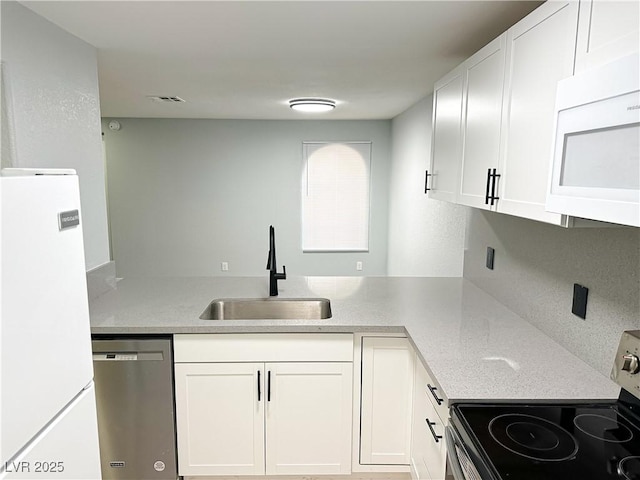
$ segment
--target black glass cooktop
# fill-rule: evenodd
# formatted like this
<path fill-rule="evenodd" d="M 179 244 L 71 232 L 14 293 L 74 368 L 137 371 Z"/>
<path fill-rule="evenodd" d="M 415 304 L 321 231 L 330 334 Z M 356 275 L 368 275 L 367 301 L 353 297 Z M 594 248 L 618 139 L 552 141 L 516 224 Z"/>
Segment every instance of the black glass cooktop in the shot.
<path fill-rule="evenodd" d="M 495 477 L 504 480 L 576 479 L 585 480 L 640 480 L 640 433 L 636 417 L 619 404 L 601 405 L 469 405 L 454 406 L 454 425 L 457 421 L 465 431 L 477 454 L 484 459 Z"/>

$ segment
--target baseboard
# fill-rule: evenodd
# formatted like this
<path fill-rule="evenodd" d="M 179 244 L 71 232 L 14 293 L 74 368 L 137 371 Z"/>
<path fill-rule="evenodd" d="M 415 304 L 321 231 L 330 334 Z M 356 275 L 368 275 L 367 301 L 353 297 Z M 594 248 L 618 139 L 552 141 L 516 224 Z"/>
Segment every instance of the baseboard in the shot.
<path fill-rule="evenodd" d="M 354 473 L 350 475 L 307 475 L 293 476 L 291 475 L 273 476 L 209 476 L 205 477 L 201 476 L 186 476 L 182 478 L 185 480 L 411 480 L 409 473 L 400 473 L 368 472 L 366 473 Z"/>

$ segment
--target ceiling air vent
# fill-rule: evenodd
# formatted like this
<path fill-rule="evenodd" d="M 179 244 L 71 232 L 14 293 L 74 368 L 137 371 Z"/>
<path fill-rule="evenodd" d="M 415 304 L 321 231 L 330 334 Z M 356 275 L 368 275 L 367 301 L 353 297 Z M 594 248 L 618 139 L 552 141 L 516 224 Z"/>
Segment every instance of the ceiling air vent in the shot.
<path fill-rule="evenodd" d="M 153 95 L 155 96 L 148 96 L 148 98 L 156 102 L 169 103 L 185 103 L 185 100 L 177 96 L 157 96 Z"/>

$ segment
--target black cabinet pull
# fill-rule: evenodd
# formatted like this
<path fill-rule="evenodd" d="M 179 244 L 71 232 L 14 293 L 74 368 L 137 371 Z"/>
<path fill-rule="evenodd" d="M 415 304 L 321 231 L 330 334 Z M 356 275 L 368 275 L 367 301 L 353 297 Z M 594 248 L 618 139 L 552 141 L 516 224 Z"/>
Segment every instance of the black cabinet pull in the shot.
<path fill-rule="evenodd" d="M 267 402 L 270 402 L 271 392 L 271 373 L 269 370 L 267 373 Z"/>
<path fill-rule="evenodd" d="M 442 436 L 441 435 L 437 435 L 434 429 L 432 428 L 437 424 L 434 422 L 430 422 L 428 418 L 425 419 L 425 420 L 433 436 L 436 443 L 440 443 L 439 442 L 442 438 Z"/>
<path fill-rule="evenodd" d="M 424 193 L 427 194 L 431 189 L 432 188 L 428 188 L 428 178 L 433 175 L 431 174 L 429 174 L 428 171 L 427 169 L 425 172 L 425 189 Z"/>
<path fill-rule="evenodd" d="M 490 205 L 493 206 L 495 201 L 499 199 L 496 195 L 496 184 L 497 180 L 501 175 L 496 173 L 497 169 L 488 168 L 487 179 L 485 195 L 485 204 L 488 205 L 490 200 Z"/>
<path fill-rule="evenodd" d="M 427 384 L 427 387 L 428 389 L 431 393 L 439 406 L 440 405 L 443 403 L 443 399 L 439 398 L 437 394 L 436 393 L 437 388 L 429 384 Z"/>
<path fill-rule="evenodd" d="M 491 198 L 491 204 L 493 207 L 495 201 L 499 199 L 500 198 L 496 196 L 496 186 L 497 180 L 500 176 L 501 175 L 496 173 L 496 169 L 494 168 L 492 172 L 492 177 Z"/>
<path fill-rule="evenodd" d="M 487 176 L 486 188 L 485 199 L 485 204 L 488 205 L 489 203 L 489 197 L 491 178 L 491 169 L 488 169 Z"/>
<path fill-rule="evenodd" d="M 257 372 L 257 386 L 258 402 L 262 401 L 261 400 L 261 380 L 260 382 L 261 373 L 259 369 Z"/>

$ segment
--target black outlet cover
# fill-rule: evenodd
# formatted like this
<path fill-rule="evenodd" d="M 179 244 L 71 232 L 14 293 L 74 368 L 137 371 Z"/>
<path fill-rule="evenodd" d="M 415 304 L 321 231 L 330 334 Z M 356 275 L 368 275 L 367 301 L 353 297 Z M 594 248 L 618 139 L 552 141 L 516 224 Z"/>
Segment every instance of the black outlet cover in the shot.
<path fill-rule="evenodd" d="M 493 270 L 494 268 L 494 262 L 495 250 L 491 247 L 487 247 L 486 260 L 486 267 L 489 269 Z"/>
<path fill-rule="evenodd" d="M 586 320 L 586 313 L 588 292 L 588 288 L 578 284 L 574 284 L 573 296 L 572 313 L 581 318 Z"/>

